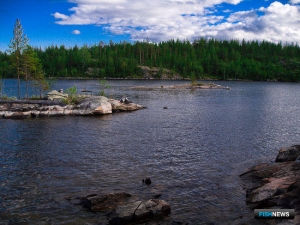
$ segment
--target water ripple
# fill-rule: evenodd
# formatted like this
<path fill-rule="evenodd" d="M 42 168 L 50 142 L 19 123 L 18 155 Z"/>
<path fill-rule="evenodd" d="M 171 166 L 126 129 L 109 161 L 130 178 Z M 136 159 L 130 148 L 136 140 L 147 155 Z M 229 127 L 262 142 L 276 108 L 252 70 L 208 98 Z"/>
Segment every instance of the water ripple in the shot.
<path fill-rule="evenodd" d="M 15 224 L 106 224 L 105 215 L 92 214 L 68 203 L 65 198 L 71 196 L 78 196 L 94 193 L 107 193 L 119 191 L 126 191 L 143 198 L 147 198 L 158 192 L 171 204 L 172 210 L 171 216 L 174 220 L 185 221 L 191 224 L 230 224 L 242 217 L 251 220 L 253 215 L 245 205 L 245 194 L 237 176 L 247 168 L 259 162 L 273 161 L 280 147 L 297 143 L 300 133 L 300 129 L 297 125 L 300 120 L 298 101 L 299 85 L 284 83 L 244 83 L 228 82 L 221 85 L 233 87 L 230 91 L 219 90 L 191 91 L 156 91 L 152 92 L 136 91 L 126 88 L 146 81 L 111 81 L 112 91 L 117 97 L 124 94 L 134 101 L 147 106 L 149 108 L 131 113 L 122 113 L 100 117 L 76 117 L 40 118 L 25 120 L 2 120 L 0 124 L 0 205 L 0 219 L 6 223 L 10 221 Z M 96 91 L 99 87 L 92 81 L 75 81 L 78 86 Z M 150 187 L 143 186 L 141 180 L 150 176 L 153 182 Z M 219 213 L 224 216 L 221 221 L 214 216 Z M 69 84 L 62 80 L 62 86 Z M 253 224 L 260 224 L 256 221 L 252 220 Z"/>

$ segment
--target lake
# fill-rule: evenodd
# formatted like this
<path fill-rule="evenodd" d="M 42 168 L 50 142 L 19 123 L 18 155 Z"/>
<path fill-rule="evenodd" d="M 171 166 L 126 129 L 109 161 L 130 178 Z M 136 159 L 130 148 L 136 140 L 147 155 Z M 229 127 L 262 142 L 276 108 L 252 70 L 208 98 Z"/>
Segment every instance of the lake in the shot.
<path fill-rule="evenodd" d="M 273 162 L 280 148 L 299 143 L 300 125 L 300 83 L 250 82 L 231 82 L 215 81 L 217 85 L 230 86 L 232 90 L 166 90 L 144 91 L 131 90 L 130 86 L 159 86 L 186 83 L 182 81 L 128 80 L 113 80 L 108 82 L 110 88 L 105 90 L 106 94 L 119 99 L 124 95 L 134 102 L 147 106 L 147 109 L 126 113 L 120 113 L 97 117 L 73 117 L 39 118 L 20 120 L 0 119 L 0 224 L 108 224 L 105 215 L 91 213 L 66 201 L 67 197 L 83 196 L 94 193 L 126 192 L 144 198 L 150 198 L 153 194 L 162 193 L 161 197 L 171 205 L 171 216 L 160 224 L 171 224 L 177 222 L 192 224 L 241 224 L 244 220 L 254 224 L 267 224 L 267 221 L 254 221 L 252 212 L 245 204 L 245 194 L 238 176 L 252 166 L 264 162 Z M 55 84 L 54 89 L 66 89 L 76 85 L 78 91 L 86 89 L 95 94 L 100 92 L 101 88 L 96 80 L 60 80 Z M 5 80 L 5 94 L 17 96 L 16 89 L 16 80 Z M 142 184 L 142 178 L 150 177 L 153 183 L 148 187 Z"/>

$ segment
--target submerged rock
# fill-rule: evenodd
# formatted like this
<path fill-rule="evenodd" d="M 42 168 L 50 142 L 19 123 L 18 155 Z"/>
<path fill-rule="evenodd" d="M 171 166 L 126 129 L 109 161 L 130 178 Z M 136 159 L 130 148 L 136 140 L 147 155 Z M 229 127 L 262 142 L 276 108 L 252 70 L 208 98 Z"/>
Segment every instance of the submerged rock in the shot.
<path fill-rule="evenodd" d="M 266 209 L 271 208 L 288 209 L 290 208 L 295 210 L 296 215 L 294 221 L 296 224 L 300 224 L 300 161 L 291 161 L 291 159 L 296 160 L 299 155 L 298 150 L 298 145 L 287 148 L 284 148 L 280 150 L 276 160 L 279 163 L 267 164 L 261 164 L 254 167 L 245 173 L 241 174 L 240 176 L 246 190 L 246 202 L 249 207 L 253 209 L 257 208 Z M 280 162 L 285 161 L 287 162 Z"/>

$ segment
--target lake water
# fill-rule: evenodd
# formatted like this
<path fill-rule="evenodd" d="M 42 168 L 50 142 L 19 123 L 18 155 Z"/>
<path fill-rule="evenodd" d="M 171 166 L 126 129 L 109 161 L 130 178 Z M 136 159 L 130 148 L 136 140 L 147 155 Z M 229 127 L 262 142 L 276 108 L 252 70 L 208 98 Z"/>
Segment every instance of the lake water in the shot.
<path fill-rule="evenodd" d="M 107 224 L 106 217 L 101 214 L 90 213 L 68 202 L 67 197 L 88 195 L 94 193 L 107 193 L 124 191 L 142 198 L 150 198 L 153 194 L 162 193 L 162 198 L 171 204 L 171 215 L 161 224 L 171 224 L 179 221 L 190 224 L 240 224 L 246 221 L 252 224 L 267 224 L 267 221 L 255 221 L 251 212 L 245 204 L 245 194 L 238 175 L 246 171 L 248 167 L 264 162 L 274 161 L 279 149 L 299 142 L 300 126 L 300 83 L 233 82 L 214 82 L 228 87 L 232 90 L 174 90 L 136 91 L 128 88 L 135 85 L 156 86 L 184 83 L 181 81 L 123 81 L 107 81 L 111 87 L 104 92 L 118 99 L 123 95 L 134 102 L 147 106 L 145 109 L 129 113 L 121 113 L 97 117 L 72 117 L 40 118 L 21 120 L 0 120 L 0 224 Z M 62 80 L 55 84 L 56 89 L 65 89 L 75 85 L 79 91 L 86 89 L 98 94 L 100 87 L 99 82 L 92 80 Z M 5 94 L 17 96 L 15 80 L 5 80 Z M 142 185 L 142 178 L 150 177 L 153 183 L 148 187 Z"/>

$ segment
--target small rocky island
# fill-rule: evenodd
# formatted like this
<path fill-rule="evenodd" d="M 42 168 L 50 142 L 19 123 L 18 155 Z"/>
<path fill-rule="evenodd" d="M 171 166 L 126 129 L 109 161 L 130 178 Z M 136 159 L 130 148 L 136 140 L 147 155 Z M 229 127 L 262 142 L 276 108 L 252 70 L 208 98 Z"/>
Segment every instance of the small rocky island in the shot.
<path fill-rule="evenodd" d="M 294 146 L 281 148 L 274 163 L 266 164 L 262 164 L 255 166 L 248 171 L 240 175 L 242 181 L 246 190 L 246 204 L 252 209 L 295 209 L 295 217 L 292 224 L 300 224 L 300 163 L 299 159 L 300 155 L 300 145 L 292 145 Z"/>
<path fill-rule="evenodd" d="M 230 87 L 226 87 L 212 83 L 190 83 L 188 84 L 173 85 L 167 86 L 154 87 L 144 86 L 137 86 L 131 87 L 131 89 L 136 90 L 149 90 L 147 91 L 156 90 L 172 90 L 176 89 L 181 90 L 188 89 L 192 90 L 197 89 L 221 89 L 230 90 Z"/>
<path fill-rule="evenodd" d="M 5 118 L 16 119 L 20 119 L 34 117 L 66 116 L 68 115 L 79 116 L 93 116 L 111 114 L 114 112 L 133 111 L 145 108 L 147 107 L 141 105 L 130 102 L 123 102 L 118 100 L 112 99 L 107 98 L 103 96 L 80 95 L 76 96 L 76 101 L 69 104 L 64 101 L 69 95 L 53 90 L 47 94 L 47 100 L 0 100 L 0 117 Z"/>

